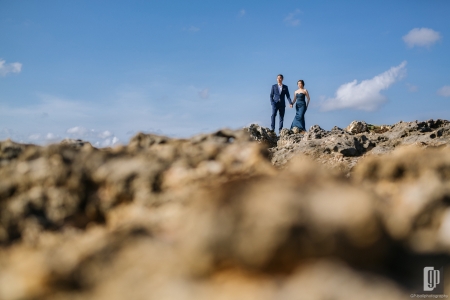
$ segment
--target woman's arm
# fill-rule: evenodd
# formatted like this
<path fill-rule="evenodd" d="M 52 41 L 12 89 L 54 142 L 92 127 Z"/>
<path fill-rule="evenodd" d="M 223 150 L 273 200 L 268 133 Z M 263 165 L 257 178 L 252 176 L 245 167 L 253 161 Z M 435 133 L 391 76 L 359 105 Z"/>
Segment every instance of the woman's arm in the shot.
<path fill-rule="evenodd" d="M 305 88 L 307 100 L 307 104 L 306 107 L 308 108 L 309 107 L 310 99 L 309 93 Z"/>

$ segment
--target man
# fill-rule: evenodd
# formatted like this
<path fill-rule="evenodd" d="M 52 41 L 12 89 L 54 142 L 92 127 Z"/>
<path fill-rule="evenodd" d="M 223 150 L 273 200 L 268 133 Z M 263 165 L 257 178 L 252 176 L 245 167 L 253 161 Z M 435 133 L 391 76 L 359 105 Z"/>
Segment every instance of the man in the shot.
<path fill-rule="evenodd" d="M 273 84 L 270 95 L 270 100 L 272 107 L 271 126 L 271 130 L 274 131 L 275 129 L 275 121 L 278 110 L 280 115 L 279 124 L 279 133 L 283 127 L 283 123 L 285 112 L 286 103 L 285 102 L 285 97 L 286 95 L 289 102 L 291 108 L 293 104 L 290 97 L 288 86 L 282 84 L 284 78 L 282 74 L 277 75 L 277 84 Z"/>

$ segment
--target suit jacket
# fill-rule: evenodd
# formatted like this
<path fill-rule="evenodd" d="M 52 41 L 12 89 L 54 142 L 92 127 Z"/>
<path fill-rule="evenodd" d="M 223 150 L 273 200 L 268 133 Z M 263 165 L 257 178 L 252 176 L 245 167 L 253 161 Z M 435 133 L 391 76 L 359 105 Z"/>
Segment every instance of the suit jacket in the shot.
<path fill-rule="evenodd" d="M 285 105 L 286 107 L 285 99 L 286 95 L 289 103 L 290 104 L 292 104 L 288 88 L 289 87 L 283 84 L 281 93 L 280 93 L 278 88 L 278 84 L 274 84 L 272 87 L 270 95 L 270 101 L 272 105 L 275 105 L 280 103 Z"/>

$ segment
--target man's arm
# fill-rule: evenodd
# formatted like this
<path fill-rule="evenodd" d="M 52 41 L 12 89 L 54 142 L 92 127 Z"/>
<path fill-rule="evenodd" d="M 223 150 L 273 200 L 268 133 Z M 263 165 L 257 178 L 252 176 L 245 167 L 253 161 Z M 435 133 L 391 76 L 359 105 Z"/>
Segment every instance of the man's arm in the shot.
<path fill-rule="evenodd" d="M 293 104 L 291 100 L 289 90 L 287 86 L 286 87 L 286 94 L 288 101 L 290 105 L 294 105 Z"/>
<path fill-rule="evenodd" d="M 274 91 L 273 86 L 271 87 L 270 100 L 271 105 L 273 103 L 273 99 Z"/>

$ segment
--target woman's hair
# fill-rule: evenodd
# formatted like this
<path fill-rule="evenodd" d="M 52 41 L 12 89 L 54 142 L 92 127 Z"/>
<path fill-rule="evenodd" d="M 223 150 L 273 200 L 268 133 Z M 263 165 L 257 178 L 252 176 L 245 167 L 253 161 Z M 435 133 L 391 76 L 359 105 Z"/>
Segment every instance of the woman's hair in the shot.
<path fill-rule="evenodd" d="M 298 82 L 302 82 L 303 87 L 305 85 L 303 80 L 298 80 L 297 85 L 298 83 Z"/>

